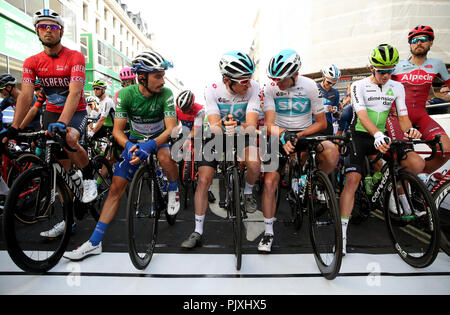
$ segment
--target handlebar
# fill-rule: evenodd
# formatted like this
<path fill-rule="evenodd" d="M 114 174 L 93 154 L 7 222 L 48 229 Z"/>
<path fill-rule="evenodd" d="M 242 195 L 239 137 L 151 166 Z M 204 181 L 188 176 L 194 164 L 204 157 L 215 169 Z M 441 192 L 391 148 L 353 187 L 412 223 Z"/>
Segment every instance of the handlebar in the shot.
<path fill-rule="evenodd" d="M 58 129 L 54 129 L 52 134 L 46 131 L 30 132 L 19 132 L 17 136 L 17 140 L 22 141 L 29 141 L 31 138 L 33 141 L 42 140 L 52 140 L 59 143 L 61 146 L 71 152 L 77 152 L 77 149 L 70 146 L 69 145 L 66 140 L 67 130 L 63 131 L 59 131 Z"/>

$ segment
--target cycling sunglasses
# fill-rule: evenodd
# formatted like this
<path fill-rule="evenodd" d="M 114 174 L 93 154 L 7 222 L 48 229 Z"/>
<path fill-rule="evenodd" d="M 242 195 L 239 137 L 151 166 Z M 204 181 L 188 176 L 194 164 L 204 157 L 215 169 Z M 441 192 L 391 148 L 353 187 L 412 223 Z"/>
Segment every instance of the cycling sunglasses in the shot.
<path fill-rule="evenodd" d="M 338 82 L 332 82 L 328 80 L 325 80 L 329 85 L 333 86 Z"/>
<path fill-rule="evenodd" d="M 242 85 L 248 85 L 246 84 L 250 83 L 250 79 L 234 79 L 230 78 L 230 80 L 231 80 L 238 83 Z"/>
<path fill-rule="evenodd" d="M 56 31 L 61 30 L 61 26 L 57 24 L 51 24 L 39 23 L 41 24 L 37 24 L 37 28 L 43 30 L 51 29 L 50 30 L 52 31 Z"/>
<path fill-rule="evenodd" d="M 382 75 L 387 74 L 392 74 L 394 72 L 395 68 L 385 69 L 380 69 L 374 68 L 376 72 L 377 72 Z"/>
<path fill-rule="evenodd" d="M 425 42 L 429 42 L 430 40 L 430 38 L 426 36 L 422 36 L 420 37 L 416 37 L 412 39 L 410 43 L 412 44 L 416 44 L 420 41 L 424 43 Z"/>

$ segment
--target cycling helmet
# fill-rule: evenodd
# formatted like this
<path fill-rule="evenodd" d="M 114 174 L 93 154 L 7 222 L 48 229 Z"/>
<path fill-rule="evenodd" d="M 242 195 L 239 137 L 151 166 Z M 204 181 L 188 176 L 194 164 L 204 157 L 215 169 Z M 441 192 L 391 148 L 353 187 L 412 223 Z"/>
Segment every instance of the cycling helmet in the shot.
<path fill-rule="evenodd" d="M 95 96 L 89 96 L 85 98 L 86 103 L 90 103 L 92 102 L 99 103 L 99 101 L 97 97 Z"/>
<path fill-rule="evenodd" d="M 418 35 L 425 35 L 429 37 L 430 37 L 431 40 L 434 40 L 434 33 L 433 29 L 429 26 L 418 25 L 409 32 L 408 37 L 408 43 L 410 43 L 413 37 L 417 36 Z"/>
<path fill-rule="evenodd" d="M 246 54 L 239 51 L 232 51 L 224 54 L 221 59 L 219 63 L 220 70 L 223 76 L 231 78 L 238 78 L 251 77 L 255 70 L 255 65 L 253 61 L 250 56 Z"/>
<path fill-rule="evenodd" d="M 322 74 L 327 78 L 333 79 L 337 81 L 340 77 L 341 75 L 340 70 L 333 64 L 329 64 L 331 65 L 328 65 L 323 68 L 322 69 Z"/>
<path fill-rule="evenodd" d="M 94 87 L 107 88 L 107 87 L 106 83 L 100 80 L 94 80 L 96 81 L 92 82 L 92 87 Z"/>
<path fill-rule="evenodd" d="M 132 69 L 128 67 L 125 67 L 120 70 L 119 75 L 120 80 L 134 79 L 136 78 L 136 74 L 132 72 Z"/>
<path fill-rule="evenodd" d="M 135 57 L 132 63 L 132 71 L 135 73 L 145 72 L 146 73 L 162 71 L 166 70 L 169 68 L 174 67 L 172 63 L 164 59 L 161 55 L 157 53 L 152 51 L 147 51 L 149 52 L 144 52 Z"/>
<path fill-rule="evenodd" d="M 7 86 L 8 85 L 15 85 L 17 81 L 16 80 L 11 74 L 4 74 L 0 76 L 0 87 L 2 88 Z"/>
<path fill-rule="evenodd" d="M 394 47 L 388 44 L 382 44 L 373 49 L 371 54 L 369 57 L 370 63 L 375 67 L 386 66 L 390 66 L 394 67 L 399 61 L 399 55 L 398 50 Z"/>
<path fill-rule="evenodd" d="M 301 62 L 300 57 L 297 52 L 291 49 L 287 49 L 280 52 L 270 60 L 269 65 L 267 69 L 267 75 L 272 79 L 282 80 L 289 77 L 293 75 L 299 70 L 301 66 Z"/>
<path fill-rule="evenodd" d="M 194 103 L 195 98 L 193 93 L 189 90 L 184 90 L 186 91 L 183 91 L 177 96 L 176 101 L 176 105 L 177 105 L 179 109 L 183 111 L 192 107 Z"/>
<path fill-rule="evenodd" d="M 46 9 L 44 8 L 34 13 L 33 20 L 33 25 L 35 26 L 41 21 L 46 20 L 53 21 L 60 25 L 62 27 L 64 27 L 64 22 L 62 18 L 59 14 L 54 11 L 50 9 Z"/>

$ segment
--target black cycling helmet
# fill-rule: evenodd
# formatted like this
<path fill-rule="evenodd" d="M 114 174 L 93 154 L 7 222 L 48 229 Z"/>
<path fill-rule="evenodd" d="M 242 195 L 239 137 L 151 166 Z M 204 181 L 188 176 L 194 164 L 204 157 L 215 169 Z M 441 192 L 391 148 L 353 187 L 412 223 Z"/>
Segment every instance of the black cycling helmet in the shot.
<path fill-rule="evenodd" d="M 4 74 L 0 76 L 0 88 L 4 88 L 9 85 L 11 85 L 16 86 L 14 85 L 18 82 L 17 81 L 11 74 Z"/>

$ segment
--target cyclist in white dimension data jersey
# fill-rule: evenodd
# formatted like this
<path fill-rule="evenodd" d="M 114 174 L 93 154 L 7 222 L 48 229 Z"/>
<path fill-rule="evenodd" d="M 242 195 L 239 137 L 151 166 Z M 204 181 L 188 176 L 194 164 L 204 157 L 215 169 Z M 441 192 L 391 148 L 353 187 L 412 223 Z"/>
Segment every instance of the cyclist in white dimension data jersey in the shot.
<path fill-rule="evenodd" d="M 420 138 L 421 134 L 413 128 L 409 120 L 405 100 L 405 92 L 403 86 L 397 82 L 390 80 L 391 75 L 399 59 L 397 48 L 383 43 L 373 50 L 369 58 L 371 64 L 370 68 L 372 73 L 370 77 L 354 82 L 350 87 L 352 104 L 354 111 L 354 115 L 352 123 L 353 136 L 356 152 L 351 149 L 345 160 L 346 176 L 346 182 L 340 198 L 340 205 L 343 239 L 343 250 L 345 254 L 347 241 L 346 232 L 348 223 L 353 207 L 356 190 L 362 177 L 363 168 L 365 156 L 371 156 L 376 154 L 377 150 L 383 153 L 388 152 L 390 139 L 386 144 L 384 135 L 387 117 L 393 102 L 396 102 L 399 119 L 402 129 L 411 138 Z M 402 166 L 413 172 L 424 167 L 423 160 L 411 165 L 409 158 L 402 161 Z M 398 191 L 401 199 L 405 196 L 402 192 Z"/>
<path fill-rule="evenodd" d="M 268 68 L 268 75 L 272 82 L 264 87 L 264 101 L 265 121 L 268 131 L 272 137 L 276 136 L 281 142 L 279 149 L 280 153 L 284 155 L 280 160 L 278 171 L 267 170 L 264 177 L 264 193 L 262 197 L 262 208 L 264 216 L 265 233 L 258 246 L 258 252 L 270 253 L 274 235 L 273 228 L 274 217 L 276 210 L 276 201 L 275 196 L 280 176 L 280 172 L 287 160 L 288 155 L 294 152 L 301 152 L 307 148 L 299 140 L 292 144 L 289 140 L 289 133 L 298 137 L 315 135 L 327 128 L 327 123 L 322 98 L 317 86 L 313 80 L 299 75 L 298 71 L 301 64 L 299 55 L 294 50 L 284 50 L 271 59 Z M 329 141 L 322 141 L 323 149 L 318 150 L 318 167 L 327 173 L 331 173 L 336 166 L 339 158 L 338 149 Z M 313 115 L 316 121 L 312 122 Z M 306 157 L 305 152 L 301 155 Z"/>
<path fill-rule="evenodd" d="M 224 128 L 227 134 L 234 134 L 239 121 L 242 128 L 252 128 L 256 129 L 258 117 L 258 107 L 260 103 L 258 83 L 250 79 L 255 69 L 254 61 L 246 54 L 238 51 L 233 51 L 223 55 L 219 65 L 223 79 L 208 85 L 205 92 L 206 104 L 206 112 L 211 130 L 217 138 L 222 136 Z M 193 248 L 201 244 L 205 215 L 208 204 L 208 191 L 213 179 L 217 161 L 209 161 L 203 156 L 203 160 L 199 162 L 198 185 L 195 194 L 195 230 L 180 246 L 187 249 Z M 244 198 L 246 212 L 255 212 L 257 206 L 255 198 L 252 193 L 253 186 L 260 175 L 260 160 L 256 146 L 250 145 L 246 142 L 244 148 L 244 157 L 247 168 L 245 179 Z M 237 153 L 241 155 L 242 151 Z"/>

